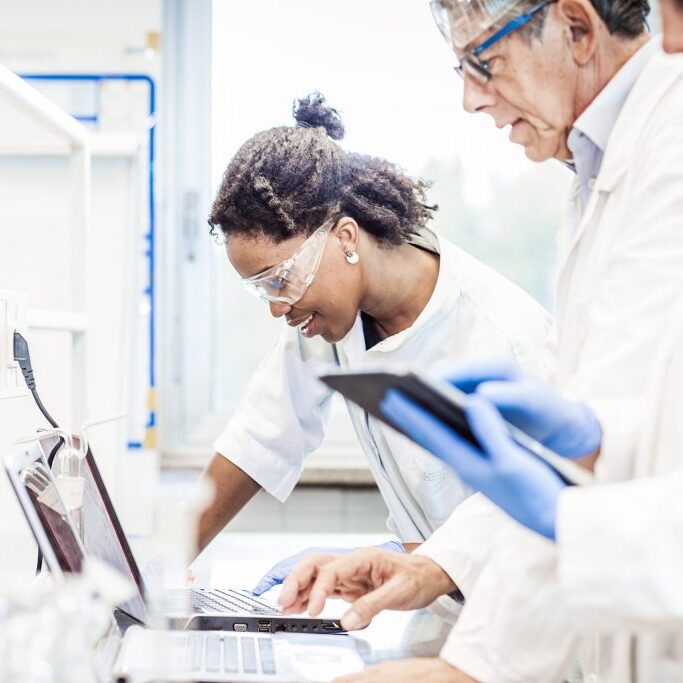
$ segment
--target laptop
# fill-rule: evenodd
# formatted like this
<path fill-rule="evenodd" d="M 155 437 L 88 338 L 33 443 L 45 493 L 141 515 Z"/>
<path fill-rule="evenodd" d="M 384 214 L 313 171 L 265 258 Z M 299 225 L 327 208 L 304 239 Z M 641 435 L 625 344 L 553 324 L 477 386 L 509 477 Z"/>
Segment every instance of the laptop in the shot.
<path fill-rule="evenodd" d="M 261 681 L 284 683 L 305 680 L 324 680 L 361 670 L 363 665 L 354 640 L 347 635 L 313 635 L 309 633 L 248 633 L 241 629 L 164 631 L 142 628 L 146 613 L 137 564 L 120 558 L 115 566 L 138 586 L 138 595 L 114 609 L 110 631 L 97 645 L 94 655 L 98 670 L 107 674 L 107 680 L 124 680 L 130 683 L 151 683 L 155 681 L 204 681 L 214 683 L 245 683 Z M 40 442 L 36 441 L 6 459 L 6 468 L 13 487 L 48 567 L 58 579 L 68 572 L 80 572 L 87 556 L 72 519 L 66 510 L 46 461 Z M 99 534 L 100 551 L 119 540 L 115 530 L 101 526 L 90 531 Z M 84 528 L 94 523 L 88 506 L 99 498 L 86 482 Z M 115 557 L 113 553 L 100 552 L 100 559 L 107 561 Z M 90 474 L 98 473 L 90 455 Z M 130 549 L 126 543 L 124 555 L 131 557 Z"/>
<path fill-rule="evenodd" d="M 59 441 L 54 437 L 45 437 L 29 444 L 22 450 L 7 457 L 5 463 L 8 475 L 50 571 L 79 572 L 83 553 L 104 561 L 132 581 L 137 588 L 137 595 L 117 608 L 134 623 L 145 625 L 148 620 L 147 593 L 143 577 L 129 545 L 91 451 L 86 455 L 83 507 L 79 522 L 83 529 L 83 549 L 74 544 L 79 536 L 71 533 L 64 520 L 51 506 L 56 490 L 45 456 Z M 171 591 L 162 597 L 167 619 L 173 628 L 182 629 L 269 633 L 282 632 L 317 634 L 344 633 L 339 620 L 282 615 L 277 606 L 242 589 L 193 589 Z"/>

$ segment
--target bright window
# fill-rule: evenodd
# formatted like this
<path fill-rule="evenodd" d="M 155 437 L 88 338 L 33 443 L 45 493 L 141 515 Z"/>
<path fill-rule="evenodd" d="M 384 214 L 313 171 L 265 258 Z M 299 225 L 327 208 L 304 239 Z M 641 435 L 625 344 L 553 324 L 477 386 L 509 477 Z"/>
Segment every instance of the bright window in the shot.
<path fill-rule="evenodd" d="M 431 197 L 441 208 L 432 227 L 521 285 L 546 305 L 550 305 L 555 232 L 559 226 L 570 174 L 557 161 L 535 166 L 507 138 L 507 131 L 497 130 L 489 117 L 465 114 L 461 106 L 462 85 L 452 68 L 454 61 L 431 19 L 428 1 L 347 0 L 343 3 L 322 3 L 318 0 L 260 0 L 256 3 L 215 0 L 213 23 L 213 175 L 216 188 L 230 158 L 244 141 L 259 130 L 290 123 L 292 100 L 319 89 L 342 114 L 348 134 L 342 145 L 353 151 L 384 157 L 403 166 L 410 173 L 434 181 Z M 217 285 L 215 292 L 216 330 L 216 413 L 230 415 L 251 373 L 283 323 L 271 319 L 266 307 L 242 292 L 222 250 L 216 247 Z M 336 430 L 343 430 L 341 418 L 338 411 Z"/>

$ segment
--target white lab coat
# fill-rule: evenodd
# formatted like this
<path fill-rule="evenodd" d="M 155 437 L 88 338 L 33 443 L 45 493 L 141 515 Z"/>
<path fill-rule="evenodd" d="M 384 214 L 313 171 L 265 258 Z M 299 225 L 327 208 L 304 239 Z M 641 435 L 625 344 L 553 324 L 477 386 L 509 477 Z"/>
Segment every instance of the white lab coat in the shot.
<path fill-rule="evenodd" d="M 683 381 L 683 297 L 656 351 L 652 371 L 642 402 L 643 425 L 633 464 L 636 480 L 565 490 L 559 502 L 555 545 L 512 523 L 505 530 L 505 538 L 479 577 L 473 595 L 441 656 L 483 681 L 547 682 L 562 680 L 574 656 L 579 655 L 587 682 L 606 680 L 622 683 L 680 683 L 683 679 L 683 453 L 683 409 L 680 398 Z"/>
<path fill-rule="evenodd" d="M 624 106 L 610 138 L 594 190 L 577 229 L 567 226 L 559 235 L 561 269 L 558 282 L 556 329 L 551 347 L 557 360 L 555 384 L 587 401 L 600 416 L 605 437 L 597 474 L 604 482 L 627 479 L 638 475 L 635 456 L 643 417 L 642 400 L 652 368 L 652 360 L 679 292 L 683 289 L 683 59 L 656 53 L 649 59 Z M 435 559 L 458 582 L 468 601 L 462 615 L 441 656 L 482 681 L 559 681 L 572 649 L 579 646 L 568 626 L 561 590 L 549 579 L 544 558 L 553 546 L 504 519 L 479 497 L 471 497 L 419 551 Z M 585 679 L 626 683 L 629 679 L 629 639 L 603 638 L 580 641 Z M 481 518 L 480 528 L 469 533 L 499 538 L 490 559 L 473 546 L 465 549 L 458 544 L 463 524 L 461 514 L 466 508 L 470 518 Z M 578 187 L 575 183 L 571 211 L 580 214 Z"/>
<path fill-rule="evenodd" d="M 683 300 L 682 296 L 656 355 L 648 389 L 642 399 L 643 426 L 634 464 L 635 481 L 565 491 L 560 500 L 557 523 L 557 576 L 569 607 L 582 619 L 604 624 L 606 628 L 627 628 L 639 631 L 632 648 L 637 681 L 683 681 L 683 400 Z"/>
<path fill-rule="evenodd" d="M 335 346 L 342 367 L 361 368 L 382 363 L 415 363 L 428 366 L 441 361 L 454 363 L 501 355 L 511 356 L 532 373 L 544 375 L 542 347 L 551 321 L 541 307 L 520 289 L 440 237 L 440 267 L 436 287 L 424 310 L 409 328 L 366 350 L 360 316 L 347 336 Z M 295 329 L 286 327 L 276 344 L 255 372 L 237 411 L 214 445 L 216 451 L 227 457 L 279 500 L 284 502 L 299 479 L 306 455 L 315 450 L 324 439 L 332 392 L 317 379 L 321 361 L 332 362 L 332 347 L 319 338 L 307 340 Z M 404 542 L 423 542 L 471 492 L 451 470 L 407 439 L 349 403 L 348 407 L 360 443 L 390 514 L 390 529 Z"/>

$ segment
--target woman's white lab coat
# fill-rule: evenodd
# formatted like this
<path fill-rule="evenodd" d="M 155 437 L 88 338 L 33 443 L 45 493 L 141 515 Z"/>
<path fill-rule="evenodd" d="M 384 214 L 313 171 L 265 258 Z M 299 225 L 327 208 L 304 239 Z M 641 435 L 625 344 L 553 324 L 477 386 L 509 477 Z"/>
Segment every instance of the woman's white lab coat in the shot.
<path fill-rule="evenodd" d="M 599 415 L 606 435 L 597 472 L 602 481 L 617 481 L 639 476 L 636 453 L 645 414 L 643 400 L 654 357 L 683 284 L 683 59 L 663 56 L 659 51 L 649 60 L 625 104 L 607 145 L 601 170 L 578 228 L 566 227 L 560 236 L 561 270 L 558 283 L 556 332 L 553 352 L 557 359 L 555 383 L 587 401 Z M 466 607 L 441 656 L 482 681 L 546 682 L 561 679 L 569 656 L 580 646 L 585 681 L 629 682 L 632 641 L 628 637 L 583 638 L 592 626 L 586 623 L 579 632 L 571 631 L 563 605 L 567 601 L 554 577 L 553 546 L 507 520 L 494 521 L 495 516 L 478 497 L 471 497 L 419 551 L 435 559 L 458 583 L 462 569 L 462 551 L 457 544 L 463 510 L 484 520 L 480 533 L 499 534 L 495 554 L 471 563 L 464 577 Z M 578 185 L 572 202 L 579 202 Z M 473 573 L 471 566 L 487 569 Z"/>
<path fill-rule="evenodd" d="M 544 375 L 543 348 L 550 320 L 542 308 L 519 288 L 440 237 L 440 266 L 436 287 L 424 310 L 409 328 L 366 350 L 360 316 L 347 336 L 335 345 L 341 366 L 359 368 L 380 363 L 415 363 L 427 366 L 439 361 L 458 362 L 510 354 L 531 372 Z M 276 344 L 255 373 L 233 418 L 214 444 L 216 451 L 232 461 L 280 501 L 285 501 L 300 477 L 305 457 L 320 445 L 325 434 L 332 392 L 317 379 L 321 362 L 333 362 L 332 347 L 319 338 L 306 340 L 297 329 L 286 327 Z M 406 438 L 349 404 L 349 409 L 357 436 L 390 514 L 390 529 L 404 542 L 423 542 L 470 493 L 452 471 Z"/>

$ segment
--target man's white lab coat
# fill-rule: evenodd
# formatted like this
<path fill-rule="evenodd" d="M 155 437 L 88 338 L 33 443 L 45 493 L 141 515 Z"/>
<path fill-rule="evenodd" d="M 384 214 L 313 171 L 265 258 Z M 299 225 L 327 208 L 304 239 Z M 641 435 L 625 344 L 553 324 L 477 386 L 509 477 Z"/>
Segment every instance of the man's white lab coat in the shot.
<path fill-rule="evenodd" d="M 557 525 L 557 576 L 569 607 L 579 620 L 596 622 L 608 628 L 638 629 L 638 639 L 631 646 L 637 681 L 683 681 L 683 295 L 657 353 L 648 389 L 642 399 L 643 427 L 634 465 L 635 480 L 616 484 L 567 490 L 559 500 Z"/>
<path fill-rule="evenodd" d="M 642 399 L 643 425 L 633 464 L 636 480 L 566 490 L 561 496 L 558 511 L 556 545 L 516 525 L 506 528 L 506 538 L 478 579 L 474 593 L 441 656 L 483 681 L 561 681 L 573 657 L 579 656 L 584 668 L 584 681 L 606 680 L 623 683 L 680 683 L 683 679 L 683 448 L 683 406 L 680 401 L 683 384 L 683 297 L 677 307 L 655 354 L 652 373 Z M 495 595 L 495 601 L 486 599 L 487 594 Z"/>
<path fill-rule="evenodd" d="M 656 355 L 648 389 L 642 398 L 643 427 L 634 467 L 635 480 L 602 486 L 567 489 L 560 498 L 557 519 L 558 574 L 571 602 L 578 609 L 598 613 L 602 619 L 618 622 L 625 619 L 644 623 L 667 621 L 677 623 L 683 630 L 683 294 Z"/>
<path fill-rule="evenodd" d="M 544 375 L 543 348 L 551 320 L 540 306 L 522 290 L 442 238 L 438 238 L 441 254 L 438 281 L 429 302 L 411 327 L 366 350 L 360 316 L 347 336 L 335 345 L 340 366 L 358 369 L 383 363 L 419 364 L 428 367 L 437 362 L 457 363 L 483 359 L 495 355 L 510 356 L 535 375 Z M 286 327 L 277 343 L 257 369 L 233 418 L 214 444 L 216 451 L 228 458 L 279 500 L 284 502 L 300 477 L 306 455 L 317 449 L 324 437 L 333 392 L 317 379 L 321 362 L 333 362 L 332 347 L 319 338 L 305 340 L 297 329 Z M 356 433 L 390 514 L 390 528 L 404 542 L 421 542 L 446 520 L 454 508 L 472 493 L 447 466 L 403 436 L 349 404 L 349 409 Z M 487 545 L 486 537 L 478 542 Z"/>
<path fill-rule="evenodd" d="M 553 353 L 557 359 L 555 384 L 587 401 L 599 415 L 606 436 L 596 474 L 603 481 L 616 481 L 638 476 L 636 453 L 644 416 L 643 397 L 653 369 L 653 360 L 679 293 L 683 290 L 683 59 L 664 56 L 658 51 L 647 63 L 624 106 L 610 138 L 594 190 L 577 229 L 565 228 L 559 238 L 561 265 L 557 295 L 557 320 Z M 562 592 L 553 583 L 543 588 L 548 577 L 543 559 L 551 545 L 516 526 L 476 495 L 459 508 L 419 551 L 435 559 L 458 583 L 468 603 L 441 656 L 482 681 L 523 681 L 527 683 L 561 680 L 564 653 L 579 645 L 566 625 Z M 627 683 L 632 643 L 628 638 L 582 638 L 581 645 L 584 679 Z M 484 519 L 478 533 L 499 538 L 492 557 L 459 546 L 465 509 L 471 517 Z M 580 201 L 576 185 L 572 202 Z"/>

